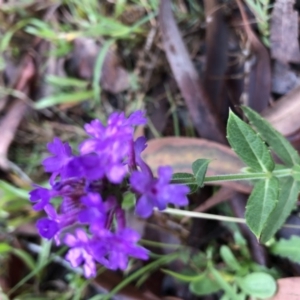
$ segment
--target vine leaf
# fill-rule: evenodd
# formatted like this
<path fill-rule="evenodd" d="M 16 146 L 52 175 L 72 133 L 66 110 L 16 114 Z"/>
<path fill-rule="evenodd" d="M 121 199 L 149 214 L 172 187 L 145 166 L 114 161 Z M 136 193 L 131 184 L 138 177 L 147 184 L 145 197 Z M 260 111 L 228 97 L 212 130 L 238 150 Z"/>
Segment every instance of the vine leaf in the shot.
<path fill-rule="evenodd" d="M 280 229 L 293 209 L 297 200 L 300 187 L 300 182 L 296 181 L 291 177 L 288 177 L 280 179 L 280 190 L 278 198 L 278 202 L 275 208 L 271 213 L 264 228 L 263 229 L 260 240 L 262 243 L 266 243 L 268 241 L 274 236 L 278 229 Z"/>
<path fill-rule="evenodd" d="M 246 208 L 246 222 L 250 229 L 256 236 L 259 240 L 263 229 L 270 215 L 276 206 L 278 200 L 279 186 L 279 180 L 275 177 L 270 177 L 263 180 L 261 180 L 256 183 L 252 192 L 248 200 Z"/>
<path fill-rule="evenodd" d="M 235 114 L 230 111 L 227 127 L 227 138 L 231 146 L 236 153 L 240 158 L 245 163 L 254 171 L 263 172 L 268 172 L 273 171 L 275 165 L 268 148 L 267 147 L 259 135 L 247 124 L 238 118 Z"/>
<path fill-rule="evenodd" d="M 263 118 L 257 113 L 248 107 L 242 105 L 242 110 L 250 122 L 251 125 L 255 127 L 256 131 L 260 134 L 263 139 L 283 162 L 288 166 L 291 167 L 296 164 L 300 164 L 300 158 L 297 152 L 290 143 L 286 140 L 284 136 L 275 129 Z"/>

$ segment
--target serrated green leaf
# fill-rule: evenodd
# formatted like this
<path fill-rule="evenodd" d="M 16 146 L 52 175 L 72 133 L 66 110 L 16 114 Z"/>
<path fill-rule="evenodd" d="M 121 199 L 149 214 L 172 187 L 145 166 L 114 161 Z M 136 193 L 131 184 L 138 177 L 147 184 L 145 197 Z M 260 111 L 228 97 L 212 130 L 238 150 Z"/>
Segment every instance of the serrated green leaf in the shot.
<path fill-rule="evenodd" d="M 244 163 L 248 165 L 249 167 L 255 171 L 264 172 L 269 172 L 273 170 L 275 166 L 273 160 L 269 151 L 267 147 L 259 135 L 247 124 L 241 120 L 235 115 L 230 111 L 227 127 L 227 138 L 232 148 Z"/>
<path fill-rule="evenodd" d="M 300 263 L 300 250 L 299 252 L 300 246 L 300 237 L 296 236 L 293 236 L 289 239 L 281 239 L 270 247 L 270 251 L 271 253 L 282 257 L 287 258 L 294 262 L 299 263 Z"/>
<path fill-rule="evenodd" d="M 189 288 L 192 293 L 198 296 L 210 295 L 211 294 L 217 292 L 221 289 L 219 285 L 212 279 L 210 278 L 209 274 L 206 273 L 198 279 L 193 281 L 189 284 Z"/>
<path fill-rule="evenodd" d="M 196 181 L 199 187 L 202 187 L 203 185 L 203 183 L 207 169 L 208 165 L 210 162 L 210 160 L 206 159 L 199 159 L 194 162 L 193 161 L 192 168 L 193 172 L 196 179 Z"/>
<path fill-rule="evenodd" d="M 43 98 L 34 105 L 35 109 L 42 109 L 56 105 L 61 104 L 77 102 L 81 102 L 93 97 L 93 91 L 89 90 L 91 91 L 82 91 L 74 93 L 63 94 L 55 95 Z"/>
<path fill-rule="evenodd" d="M 256 129 L 259 133 L 263 139 L 272 149 L 276 154 L 286 165 L 291 167 L 296 164 L 300 164 L 300 158 L 297 152 L 289 142 L 285 138 L 285 137 L 274 128 L 273 128 L 271 124 L 263 118 L 257 113 L 248 107 L 242 106 L 243 111 L 250 122 Z"/>
<path fill-rule="evenodd" d="M 281 227 L 282 226 L 293 209 L 297 200 L 300 188 L 300 182 L 296 181 L 291 177 L 287 177 L 285 178 L 281 178 L 279 182 L 280 184 L 280 189 L 279 193 L 278 202 L 275 208 L 271 213 L 264 228 L 263 229 L 260 240 L 261 243 L 265 243 L 270 240 Z"/>
<path fill-rule="evenodd" d="M 187 173 L 174 173 L 172 177 L 172 183 L 180 184 L 184 184 L 188 186 L 190 190 L 190 193 L 193 193 L 197 191 L 198 187 L 196 180 L 193 174 Z"/>
<path fill-rule="evenodd" d="M 242 278 L 237 278 L 237 281 L 242 290 L 247 294 L 251 295 L 253 297 L 257 297 L 261 299 L 263 299 L 271 297 L 275 294 L 276 290 L 276 282 L 274 278 L 270 275 L 266 273 L 260 272 L 256 272 L 249 274 Z"/>
<path fill-rule="evenodd" d="M 257 238 L 260 238 L 263 229 L 271 213 L 275 207 L 277 203 L 278 199 L 279 187 L 279 183 L 278 179 L 274 177 L 271 177 L 264 180 L 260 180 L 260 181 L 256 183 L 250 196 L 246 208 L 246 222 L 250 229 L 255 234 Z"/>
<path fill-rule="evenodd" d="M 241 265 L 239 263 L 233 254 L 231 250 L 228 246 L 224 245 L 223 245 L 220 250 L 220 254 L 223 260 L 229 268 L 235 271 L 238 271 L 242 269 Z"/>

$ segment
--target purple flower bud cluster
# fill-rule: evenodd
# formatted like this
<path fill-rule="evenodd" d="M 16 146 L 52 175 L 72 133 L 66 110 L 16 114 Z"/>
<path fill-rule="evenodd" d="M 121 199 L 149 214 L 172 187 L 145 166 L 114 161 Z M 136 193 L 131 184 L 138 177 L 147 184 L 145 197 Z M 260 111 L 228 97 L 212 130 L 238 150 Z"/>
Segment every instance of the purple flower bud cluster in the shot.
<path fill-rule="evenodd" d="M 37 221 L 37 227 L 41 236 L 48 239 L 54 239 L 57 245 L 65 244 L 70 248 L 66 257 L 73 267 L 83 266 L 85 276 L 88 278 L 96 275 L 96 262 L 110 269 L 126 269 L 129 257 L 144 259 L 148 259 L 148 251 L 137 244 L 140 238 L 139 234 L 131 228 L 126 227 L 125 213 L 121 206 L 124 193 L 130 191 L 136 195 L 135 213 L 144 219 L 152 214 L 154 208 L 165 209 L 169 203 L 181 206 L 188 204 L 186 195 L 189 191 L 187 186 L 170 184 L 173 170 L 169 167 L 159 167 L 158 172 L 158 178 L 154 177 L 150 167 L 141 159 L 141 153 L 146 147 L 146 139 L 141 137 L 134 141 L 134 126 L 147 123 L 141 111 L 137 111 L 126 118 L 124 113 L 114 113 L 109 117 L 106 127 L 98 119 L 84 126 L 89 138 L 79 145 L 79 155 L 74 155 L 69 144 L 62 142 L 58 137 L 48 144 L 48 150 L 53 155 L 42 162 L 46 172 L 51 173 L 49 189 L 37 186 L 30 193 L 30 200 L 34 203 L 33 208 L 37 210 L 44 210 L 47 216 Z"/>

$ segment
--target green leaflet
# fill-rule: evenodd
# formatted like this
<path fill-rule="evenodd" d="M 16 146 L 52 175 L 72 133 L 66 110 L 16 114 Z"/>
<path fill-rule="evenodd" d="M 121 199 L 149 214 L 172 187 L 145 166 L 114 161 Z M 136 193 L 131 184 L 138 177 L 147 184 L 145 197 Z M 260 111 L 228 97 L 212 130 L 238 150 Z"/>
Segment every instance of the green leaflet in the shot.
<path fill-rule="evenodd" d="M 203 185 L 203 183 L 207 169 L 208 165 L 210 162 L 210 160 L 206 159 L 199 159 L 195 161 L 194 161 L 192 165 L 192 169 L 197 183 L 199 187 L 202 187 Z"/>
<path fill-rule="evenodd" d="M 284 223 L 287 218 L 290 214 L 297 200 L 300 187 L 300 182 L 296 181 L 291 177 L 280 178 L 280 190 L 277 204 L 275 208 L 270 215 L 264 228 L 263 229 L 260 240 L 261 243 L 265 243 L 272 238 L 277 231 Z"/>
<path fill-rule="evenodd" d="M 279 183 L 278 179 L 274 177 L 271 177 L 264 180 L 261 180 L 255 184 L 254 188 L 248 200 L 246 208 L 246 222 L 250 229 L 256 236 L 259 240 L 263 229 L 271 213 L 274 209 L 277 203 L 278 199 L 279 187 Z"/>
<path fill-rule="evenodd" d="M 276 282 L 274 278 L 270 275 L 266 273 L 260 272 L 255 272 L 250 274 L 249 274 L 242 278 L 238 279 L 238 283 L 241 288 L 245 293 L 258 298 L 263 299 L 272 297 L 275 294 L 276 290 Z"/>
<path fill-rule="evenodd" d="M 300 158 L 297 152 L 293 147 L 284 137 L 284 136 L 275 129 L 263 118 L 257 113 L 248 107 L 242 105 L 242 109 L 252 125 L 254 126 L 261 136 L 265 142 L 269 144 L 272 149 L 277 155 L 287 166 L 291 167 L 296 164 L 300 164 Z"/>
<path fill-rule="evenodd" d="M 282 257 L 287 258 L 294 262 L 299 263 L 300 263 L 300 250 L 299 252 L 300 246 L 300 237 L 296 236 L 292 236 L 289 240 L 285 239 L 281 239 L 276 243 L 272 245 L 270 249 L 272 254 L 278 255 Z"/>
<path fill-rule="evenodd" d="M 241 120 L 235 115 L 230 111 L 227 127 L 227 138 L 232 148 L 236 153 L 249 167 L 255 171 L 264 172 L 269 172 L 273 170 L 275 166 L 273 160 L 269 151 L 267 147 L 263 141 L 257 133 L 247 124 Z"/>

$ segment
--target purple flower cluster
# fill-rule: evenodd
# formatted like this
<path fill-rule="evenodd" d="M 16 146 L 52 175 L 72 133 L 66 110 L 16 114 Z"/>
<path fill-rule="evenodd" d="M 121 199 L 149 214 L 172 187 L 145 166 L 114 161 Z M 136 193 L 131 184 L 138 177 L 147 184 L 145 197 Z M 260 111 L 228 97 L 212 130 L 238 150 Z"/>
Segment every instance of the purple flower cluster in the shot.
<path fill-rule="evenodd" d="M 160 167 L 158 171 L 158 178 L 154 177 L 150 167 L 141 159 L 141 153 L 146 147 L 146 138 L 140 137 L 135 142 L 133 137 L 134 126 L 147 123 L 142 112 L 138 111 L 126 118 L 124 113 L 115 113 L 110 116 L 105 127 L 98 119 L 84 126 L 89 138 L 81 143 L 79 147 L 79 155 L 74 155 L 69 144 L 62 142 L 59 138 L 55 138 L 53 142 L 48 144 L 48 150 L 53 155 L 42 162 L 46 172 L 51 173 L 49 189 L 37 186 L 30 193 L 30 200 L 34 203 L 33 208 L 37 210 L 44 210 L 48 216 L 37 221 L 37 227 L 41 236 L 48 239 L 54 238 L 57 245 L 64 244 L 70 247 L 66 257 L 73 267 L 82 265 L 86 278 L 96 276 L 96 262 L 110 269 L 126 269 L 129 257 L 144 259 L 148 259 L 148 251 L 137 244 L 140 238 L 139 234 L 126 226 L 125 213 L 121 206 L 123 194 L 129 191 L 135 194 L 137 199 L 135 207 L 135 213 L 144 218 L 151 216 L 154 207 L 162 210 L 166 208 L 169 203 L 181 206 L 188 204 L 186 195 L 189 190 L 187 186 L 170 184 L 173 170 L 169 167 Z"/>

